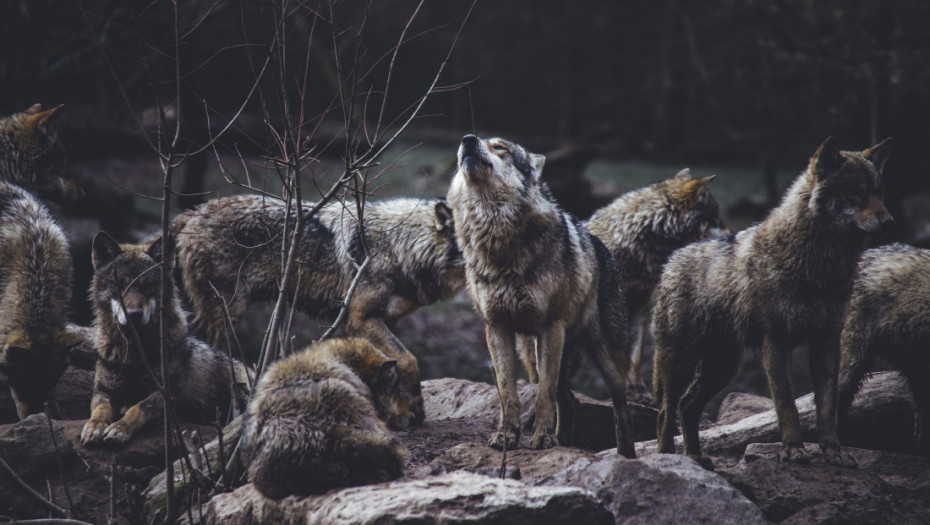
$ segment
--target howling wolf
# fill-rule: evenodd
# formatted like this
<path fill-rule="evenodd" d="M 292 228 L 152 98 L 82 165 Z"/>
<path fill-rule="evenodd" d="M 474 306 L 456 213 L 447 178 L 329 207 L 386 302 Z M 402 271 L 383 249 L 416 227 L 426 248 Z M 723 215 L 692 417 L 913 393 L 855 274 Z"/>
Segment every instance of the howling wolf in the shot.
<path fill-rule="evenodd" d="M 603 375 L 614 404 L 618 452 L 628 457 L 635 457 L 631 420 L 626 401 L 626 374 L 629 363 L 626 310 L 614 262 L 607 248 L 574 218 L 558 208 L 546 185 L 539 180 L 545 157 L 528 153 L 519 145 L 500 139 L 483 140 L 471 135 L 465 136 L 458 150 L 458 167 L 447 196 L 453 211 L 456 237 L 465 259 L 467 285 L 475 307 L 486 323 L 486 334 L 502 402 L 498 429 L 489 441 L 492 447 L 516 448 L 520 438 L 520 409 L 515 384 L 516 340 L 535 340 L 540 386 L 537 397 L 535 428 L 530 447 L 547 448 L 570 441 L 574 400 L 567 380 L 577 367 L 580 351 L 589 354 Z"/>
<path fill-rule="evenodd" d="M 892 149 L 890 139 L 861 152 L 841 152 L 830 137 L 814 154 L 807 170 L 796 179 L 784 198 L 762 223 L 731 236 L 688 245 L 675 253 L 665 267 L 657 290 L 653 327 L 656 343 L 654 383 L 659 412 L 657 427 L 659 452 L 673 453 L 676 412 L 680 412 L 685 453 L 712 469 L 712 462 L 701 455 L 697 425 L 705 404 L 735 376 L 743 348 L 760 349 L 776 409 L 783 445 L 780 460 L 802 462 L 810 460 L 801 440 L 800 425 L 789 376 L 790 355 L 795 346 L 809 342 L 820 446 L 827 463 L 855 467 L 855 458 L 841 450 L 837 436 L 836 402 L 840 328 L 860 257 L 870 234 L 892 219 L 881 200 L 883 184 L 882 169 Z"/>

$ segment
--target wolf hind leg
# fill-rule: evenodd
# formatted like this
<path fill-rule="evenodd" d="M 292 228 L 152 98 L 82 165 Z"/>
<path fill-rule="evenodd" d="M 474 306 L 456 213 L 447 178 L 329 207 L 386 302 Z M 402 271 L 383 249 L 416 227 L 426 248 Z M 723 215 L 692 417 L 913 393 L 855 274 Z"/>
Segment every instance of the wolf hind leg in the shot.
<path fill-rule="evenodd" d="M 686 388 L 694 377 L 696 365 L 695 349 L 681 345 L 677 347 L 673 347 L 663 341 L 657 340 L 655 345 L 654 364 L 654 398 L 658 407 L 657 428 L 658 453 L 675 453 L 674 437 L 676 433 L 679 402 Z"/>
<path fill-rule="evenodd" d="M 872 366 L 871 334 L 861 332 L 854 328 L 858 323 L 851 317 L 847 321 L 841 336 L 841 353 L 836 403 L 838 435 L 844 435 L 847 430 L 849 411 L 856 395 L 860 389 L 863 378 Z"/>
<path fill-rule="evenodd" d="M 603 337 L 593 337 L 583 343 L 595 365 L 601 374 L 610 393 L 613 405 L 617 453 L 631 459 L 636 457 L 635 451 L 632 419 L 627 402 L 627 388 L 626 381 L 629 364 L 629 355 L 626 341 L 617 341 L 618 347 L 611 349 Z"/>
<path fill-rule="evenodd" d="M 538 336 L 536 343 L 538 351 L 539 386 L 536 401 L 536 416 L 533 434 L 530 445 L 533 449 L 545 449 L 550 448 L 558 444 L 556 434 L 558 389 L 562 367 L 562 361 L 565 339 L 565 328 L 562 322 L 557 321 L 546 330 Z"/>
<path fill-rule="evenodd" d="M 719 392 L 726 387 L 736 374 L 740 360 L 741 349 L 737 346 L 729 347 L 719 346 L 712 352 L 702 352 L 702 357 L 698 363 L 697 368 L 693 381 L 680 399 L 678 404 L 681 417 L 682 436 L 685 454 L 694 459 L 706 469 L 713 470 L 713 462 L 702 454 L 699 436 L 699 430 L 700 418 L 707 403 Z"/>
<path fill-rule="evenodd" d="M 826 462 L 838 466 L 853 468 L 857 467 L 857 462 L 853 456 L 841 448 L 838 437 L 837 428 L 837 384 L 840 354 L 838 332 L 833 332 L 817 338 L 811 342 L 809 355 L 812 381 L 813 380 L 819 444 Z"/>
<path fill-rule="evenodd" d="M 643 359 L 648 340 L 650 318 L 647 311 L 637 311 L 630 316 L 630 331 L 631 351 L 630 368 L 628 373 L 627 388 L 631 400 L 645 404 L 651 404 L 653 400 L 646 386 L 643 374 Z"/>
<path fill-rule="evenodd" d="M 522 335 L 517 335 L 516 340 L 516 345 L 519 356 L 522 361 L 527 374 L 529 383 L 539 383 L 539 373 L 537 367 L 537 348 L 535 338 Z"/>

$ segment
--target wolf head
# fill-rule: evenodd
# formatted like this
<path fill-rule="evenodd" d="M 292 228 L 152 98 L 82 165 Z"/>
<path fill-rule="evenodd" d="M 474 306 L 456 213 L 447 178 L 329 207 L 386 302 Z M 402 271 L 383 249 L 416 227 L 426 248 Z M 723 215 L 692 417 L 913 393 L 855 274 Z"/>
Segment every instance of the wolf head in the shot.
<path fill-rule="evenodd" d="M 7 383 L 11 389 L 18 415 L 22 419 L 32 414 L 42 412 L 46 401 L 59 378 L 68 365 L 68 353 L 71 348 L 82 342 L 83 338 L 62 329 L 50 332 L 42 331 L 31 333 L 21 329 L 16 329 L 7 335 L 0 346 L 0 381 Z"/>
<path fill-rule="evenodd" d="M 41 104 L 36 104 L 25 111 L 0 120 L 0 130 L 5 129 L 11 143 L 0 145 L 0 148 L 7 148 L 6 156 L 9 164 L 2 166 L 3 179 L 19 186 L 60 203 L 72 202 L 78 199 L 83 193 L 76 181 L 69 174 L 65 150 L 58 138 L 58 121 L 63 111 L 64 105 L 43 111 Z"/>
<path fill-rule="evenodd" d="M 160 274 L 159 267 L 162 260 L 162 238 L 159 237 L 149 245 L 119 245 L 108 233 L 100 231 L 95 237 L 92 246 L 92 260 L 95 273 L 92 288 L 92 297 L 98 317 L 107 316 L 122 327 L 132 323 L 137 330 L 145 329 L 155 324 L 160 292 Z"/>
<path fill-rule="evenodd" d="M 715 175 L 692 180 L 689 168 L 685 168 L 670 179 L 657 183 L 666 196 L 673 212 L 678 218 L 678 227 L 686 228 L 697 237 L 686 239 L 693 242 L 699 238 L 711 238 L 730 233 L 730 229 L 721 218 L 719 206 L 708 188 L 709 184 L 715 179 Z"/>
<path fill-rule="evenodd" d="M 458 169 L 470 186 L 483 187 L 492 192 L 509 194 L 513 193 L 524 194 L 539 181 L 545 159 L 543 155 L 529 153 L 522 147 L 505 139 L 493 138 L 485 141 L 473 135 L 465 135 L 458 150 Z"/>
<path fill-rule="evenodd" d="M 808 177 L 813 187 L 808 205 L 815 215 L 823 214 L 866 232 L 873 232 L 894 220 L 882 202 L 884 186 L 882 172 L 884 166 L 891 152 L 892 139 L 888 138 L 878 144 L 860 152 L 840 151 L 831 136 L 820 146 L 811 159 L 808 170 Z"/>

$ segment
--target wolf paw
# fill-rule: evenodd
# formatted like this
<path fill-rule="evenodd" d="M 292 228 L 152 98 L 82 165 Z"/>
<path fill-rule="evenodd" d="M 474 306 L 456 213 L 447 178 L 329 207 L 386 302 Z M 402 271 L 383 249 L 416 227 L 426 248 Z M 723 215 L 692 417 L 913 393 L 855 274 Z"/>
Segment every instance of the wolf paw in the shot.
<path fill-rule="evenodd" d="M 104 421 L 96 420 L 89 420 L 83 427 L 80 438 L 82 445 L 86 446 L 99 443 L 103 440 L 104 434 L 108 424 Z"/>
<path fill-rule="evenodd" d="M 506 443 L 507 450 L 512 450 L 517 448 L 519 441 L 519 435 L 514 432 L 508 432 L 497 430 L 492 436 L 488 443 L 489 446 L 496 449 L 503 449 Z"/>
<path fill-rule="evenodd" d="M 702 455 L 690 455 L 690 454 L 686 456 L 697 462 L 700 466 L 706 470 L 713 472 L 715 469 L 714 464 L 712 459 L 706 456 Z"/>
<path fill-rule="evenodd" d="M 127 443 L 132 434 L 132 431 L 124 421 L 120 420 L 112 424 L 107 428 L 103 437 L 103 441 L 108 444 L 117 445 Z"/>
<path fill-rule="evenodd" d="M 783 462 L 796 463 L 809 463 L 811 459 L 809 454 L 803 446 L 789 446 L 782 450 L 779 456 L 779 460 Z"/>
<path fill-rule="evenodd" d="M 541 433 L 536 433 L 532 438 L 530 444 L 530 448 L 539 450 L 551 448 L 558 445 L 558 442 L 555 436 L 551 434 Z"/>
<path fill-rule="evenodd" d="M 839 448 L 828 448 L 823 450 L 823 454 L 825 461 L 829 464 L 846 468 L 858 468 L 857 459 L 849 453 Z"/>

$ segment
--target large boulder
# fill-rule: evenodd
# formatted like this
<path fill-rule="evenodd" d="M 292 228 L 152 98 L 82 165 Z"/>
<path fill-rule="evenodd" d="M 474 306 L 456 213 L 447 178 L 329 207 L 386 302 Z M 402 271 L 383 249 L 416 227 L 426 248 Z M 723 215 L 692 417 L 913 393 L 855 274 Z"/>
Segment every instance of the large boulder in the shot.
<path fill-rule="evenodd" d="M 503 480 L 462 472 L 457 472 L 441 476 L 337 490 L 324 495 L 299 498 L 292 496 L 279 500 L 266 499 L 250 484 L 231 492 L 214 497 L 203 509 L 204 522 L 234 525 L 260 523 L 338 523 L 342 525 L 365 524 L 411 524 L 424 525 L 437 523 L 514 524 L 563 523 L 607 524 L 615 522 L 610 513 L 588 492 L 573 487 L 535 487 L 511 480 Z"/>

